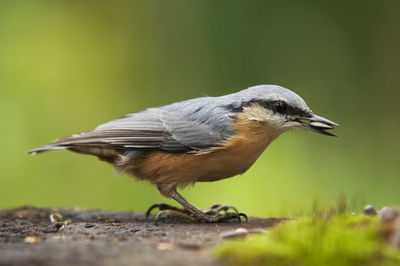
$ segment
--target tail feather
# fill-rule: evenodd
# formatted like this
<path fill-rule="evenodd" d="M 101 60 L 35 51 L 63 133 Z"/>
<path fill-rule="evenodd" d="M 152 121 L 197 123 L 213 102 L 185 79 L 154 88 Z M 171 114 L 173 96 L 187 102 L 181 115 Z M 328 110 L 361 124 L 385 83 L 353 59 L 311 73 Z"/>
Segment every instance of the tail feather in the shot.
<path fill-rule="evenodd" d="M 72 136 L 56 140 L 49 144 L 30 150 L 27 154 L 35 154 L 43 152 L 52 150 L 67 149 L 75 149 L 81 147 L 91 147 L 95 146 L 100 147 L 105 145 L 104 138 L 104 131 L 102 135 L 96 132 L 90 131 L 89 132 L 85 132 L 73 135 Z"/>
<path fill-rule="evenodd" d="M 128 130 L 120 129 L 122 130 L 97 130 L 84 132 L 60 139 L 48 144 L 30 151 L 28 153 L 32 154 L 39 153 L 51 150 L 66 149 L 82 153 L 93 154 L 93 155 L 108 154 L 112 151 L 119 153 L 124 150 L 139 149 L 160 149 L 160 146 L 166 141 L 171 141 L 171 137 L 169 133 L 163 132 L 142 131 Z"/>
<path fill-rule="evenodd" d="M 44 146 L 43 146 L 33 149 L 29 151 L 28 150 L 28 154 L 34 154 L 32 155 L 39 153 L 51 150 L 56 150 L 68 148 L 65 146 L 60 146 L 49 144 Z"/>

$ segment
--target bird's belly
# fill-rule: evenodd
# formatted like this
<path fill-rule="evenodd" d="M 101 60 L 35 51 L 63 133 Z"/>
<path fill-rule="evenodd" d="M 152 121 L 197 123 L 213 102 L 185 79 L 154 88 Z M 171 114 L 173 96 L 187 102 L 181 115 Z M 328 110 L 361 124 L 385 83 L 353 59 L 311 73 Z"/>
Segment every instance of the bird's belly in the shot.
<path fill-rule="evenodd" d="M 244 173 L 257 159 L 265 149 L 276 136 L 272 137 L 264 134 L 260 134 L 249 138 L 238 136 L 229 140 L 221 147 L 216 148 L 197 154 L 193 153 L 175 154 L 156 151 L 149 151 L 140 158 L 130 172 L 134 175 L 141 179 L 147 180 L 155 184 L 169 184 L 173 186 L 190 184 L 196 182 L 203 182 L 214 181 L 231 177 L 238 174 Z"/>

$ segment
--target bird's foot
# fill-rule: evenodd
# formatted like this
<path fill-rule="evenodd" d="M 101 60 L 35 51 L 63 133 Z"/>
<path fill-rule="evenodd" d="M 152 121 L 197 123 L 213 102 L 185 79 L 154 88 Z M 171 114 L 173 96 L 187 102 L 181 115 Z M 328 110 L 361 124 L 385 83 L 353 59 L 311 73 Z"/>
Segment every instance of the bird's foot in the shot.
<path fill-rule="evenodd" d="M 241 222 L 243 217 L 247 223 L 248 219 L 247 215 L 243 213 L 239 213 L 237 209 L 233 206 L 224 204 L 215 204 L 210 207 L 210 208 L 203 210 L 202 213 L 208 216 L 204 217 L 200 217 L 206 222 L 215 223 L 224 222 L 228 222 L 228 221 L 237 219 L 238 222 Z M 228 211 L 230 210 L 234 211 L 232 212 Z"/>
<path fill-rule="evenodd" d="M 146 213 L 146 217 L 148 217 L 153 209 L 159 208 L 160 212 L 155 216 L 154 221 L 155 225 L 167 220 L 175 220 L 190 222 L 220 223 L 227 222 L 232 220 L 236 220 L 241 223 L 243 217 L 247 223 L 247 215 L 243 213 L 239 213 L 235 207 L 228 205 L 214 204 L 209 208 L 202 211 L 198 210 L 198 212 L 194 213 L 186 209 L 181 209 L 171 205 L 162 203 L 160 204 L 155 204 L 150 207 Z M 233 212 L 229 212 L 229 210 L 233 210 Z"/>
<path fill-rule="evenodd" d="M 146 212 L 146 217 L 147 219 L 150 215 L 153 209 L 158 209 L 162 212 L 163 211 L 173 211 L 179 213 L 189 214 L 190 216 L 190 212 L 185 209 L 180 208 L 164 203 L 160 203 L 158 204 L 154 204 L 148 208 L 148 209 Z"/>

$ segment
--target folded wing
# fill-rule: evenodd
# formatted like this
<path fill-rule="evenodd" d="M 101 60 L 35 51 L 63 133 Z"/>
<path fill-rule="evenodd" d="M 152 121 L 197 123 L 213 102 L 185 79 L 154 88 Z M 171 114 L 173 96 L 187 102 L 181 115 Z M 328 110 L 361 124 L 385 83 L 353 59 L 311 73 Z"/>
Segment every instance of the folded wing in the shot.
<path fill-rule="evenodd" d="M 131 114 L 104 124 L 91 131 L 79 133 L 62 139 L 57 140 L 47 145 L 31 150 L 30 153 L 37 153 L 49 150 L 64 149 L 69 149 L 79 152 L 105 156 L 119 153 L 131 150 L 159 150 L 174 153 L 182 153 L 216 147 L 223 140 L 223 136 L 219 133 L 214 132 L 210 126 L 190 117 L 171 108 L 151 108 L 144 111 Z"/>

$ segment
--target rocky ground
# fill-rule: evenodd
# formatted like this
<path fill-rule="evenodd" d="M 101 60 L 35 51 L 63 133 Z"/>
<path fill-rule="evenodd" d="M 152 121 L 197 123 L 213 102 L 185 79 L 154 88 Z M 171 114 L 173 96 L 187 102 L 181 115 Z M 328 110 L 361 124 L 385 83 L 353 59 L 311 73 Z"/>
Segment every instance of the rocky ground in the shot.
<path fill-rule="evenodd" d="M 16 209 L 0 211 L 0 265 L 192 265 L 223 265 L 222 261 L 217 261 L 213 255 L 212 247 L 217 243 L 227 237 L 259 231 L 277 224 L 285 219 L 270 218 L 266 219 L 250 217 L 248 222 L 215 224 L 163 223 L 155 226 L 150 218 L 148 221 L 142 213 L 123 212 L 107 212 L 95 210 L 45 209 L 25 207 Z"/>

